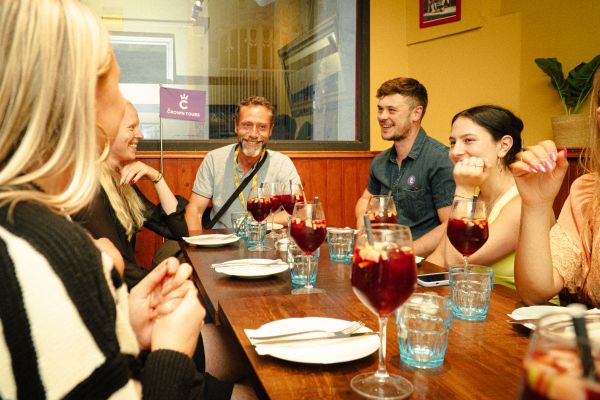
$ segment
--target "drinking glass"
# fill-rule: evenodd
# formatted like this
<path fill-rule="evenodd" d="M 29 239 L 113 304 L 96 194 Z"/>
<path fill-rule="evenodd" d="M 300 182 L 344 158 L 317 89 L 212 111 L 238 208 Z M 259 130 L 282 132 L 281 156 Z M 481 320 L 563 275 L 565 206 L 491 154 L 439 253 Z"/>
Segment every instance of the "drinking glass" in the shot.
<path fill-rule="evenodd" d="M 379 333 L 380 341 L 378 370 L 373 374 L 364 373 L 354 377 L 351 382 L 351 388 L 363 396 L 370 398 L 400 399 L 408 397 L 413 391 L 413 385 L 407 380 L 401 376 L 391 375 L 387 372 L 385 360 L 386 338 L 386 331 L 388 316 L 407 300 L 414 291 L 416 280 L 416 266 L 411 233 L 408 227 L 397 224 L 373 224 L 369 233 L 363 226 L 356 239 L 351 281 L 354 293 L 365 306 L 379 317 Z"/>
<path fill-rule="evenodd" d="M 274 219 L 275 215 L 281 207 L 281 201 L 282 189 L 283 183 L 279 182 L 269 182 L 262 184 L 268 187 L 270 191 L 271 197 L 271 231 L 266 235 L 270 238 L 276 239 L 278 236 L 274 228 Z"/>
<path fill-rule="evenodd" d="M 600 315 L 586 315 L 584 321 L 588 334 L 586 338 L 576 336 L 572 316 L 566 313 L 548 315 L 539 319 L 536 324 L 536 328 L 530 340 L 528 351 L 523 361 L 520 399 L 562 399 L 566 400 L 577 399 L 596 399 L 600 397 L 600 376 L 597 371 L 600 371 L 600 340 L 598 336 L 600 325 Z M 583 346 L 589 346 L 591 350 L 591 356 L 590 365 L 595 364 L 595 372 L 591 368 L 588 377 L 579 352 Z"/>
<path fill-rule="evenodd" d="M 469 267 L 468 257 L 482 247 L 487 240 L 489 234 L 485 202 L 472 199 L 455 199 L 452 206 L 451 214 L 448 221 L 447 232 L 448 238 L 452 245 L 462 254 L 464 262 L 465 268 Z"/>
<path fill-rule="evenodd" d="M 373 195 L 369 200 L 365 214 L 368 216 L 371 223 L 398 223 L 397 213 L 393 197 L 390 195 Z"/>
<path fill-rule="evenodd" d="M 301 183 L 292 183 L 292 180 L 287 183 L 284 182 L 281 186 L 280 202 L 283 207 L 287 213 L 291 215 L 294 210 L 294 206 L 296 202 L 304 202 L 305 197 L 303 188 Z"/>
<path fill-rule="evenodd" d="M 247 210 L 253 217 L 258 224 L 263 224 L 268 215 L 270 214 L 272 201 L 270 191 L 268 186 L 262 184 L 252 188 L 247 203 Z M 257 245 L 248 249 L 250 251 L 262 251 L 270 249 L 262 244 L 264 240 L 262 236 L 267 229 L 259 231 L 262 232 L 259 236 Z"/>
<path fill-rule="evenodd" d="M 312 255 L 323 243 L 326 236 L 326 221 L 324 211 L 321 203 L 316 203 L 297 202 L 294 207 L 290 227 L 290 234 L 300 249 L 308 256 Z M 304 294 L 321 293 L 325 290 L 315 288 L 308 278 L 304 287 L 292 290 L 292 294 Z M 311 276 L 311 271 L 312 257 L 307 257 L 307 276 Z"/>

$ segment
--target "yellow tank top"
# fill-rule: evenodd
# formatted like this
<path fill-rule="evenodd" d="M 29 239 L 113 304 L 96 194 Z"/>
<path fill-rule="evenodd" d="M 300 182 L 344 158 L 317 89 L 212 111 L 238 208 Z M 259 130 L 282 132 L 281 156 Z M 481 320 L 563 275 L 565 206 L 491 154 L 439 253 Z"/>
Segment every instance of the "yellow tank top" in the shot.
<path fill-rule="evenodd" d="M 515 290 L 514 271 L 514 266 L 515 252 L 513 251 L 492 265 L 494 269 L 494 283 L 509 287 Z M 491 210 L 488 217 L 488 223 L 491 225 L 498 216 L 506 204 L 519 195 L 518 190 L 514 184 L 508 191 L 504 193 Z"/>

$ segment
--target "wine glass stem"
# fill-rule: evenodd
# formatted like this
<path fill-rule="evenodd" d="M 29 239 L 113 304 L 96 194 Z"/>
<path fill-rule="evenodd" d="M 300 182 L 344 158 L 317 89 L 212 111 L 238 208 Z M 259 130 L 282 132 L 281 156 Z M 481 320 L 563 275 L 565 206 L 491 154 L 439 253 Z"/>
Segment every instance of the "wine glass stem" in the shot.
<path fill-rule="evenodd" d="M 389 377 L 389 375 L 386 368 L 386 364 L 385 360 L 386 356 L 386 342 L 387 322 L 388 318 L 386 315 L 385 317 L 379 316 L 379 335 L 380 339 L 379 358 L 378 368 L 376 374 L 375 372 L 375 377 L 380 378 L 385 378 Z"/>
<path fill-rule="evenodd" d="M 468 262 L 468 257 L 464 255 L 463 254 L 464 268 L 467 269 L 468 269 L 469 261 Z"/>
<path fill-rule="evenodd" d="M 266 221 L 263 221 L 259 223 L 259 235 L 257 248 L 264 249 L 264 247 L 263 243 L 265 239 L 266 231 L 266 225 L 264 229 L 262 228 L 262 224 L 266 224 Z"/>
<path fill-rule="evenodd" d="M 308 289 L 312 288 L 311 279 L 312 256 L 312 254 L 307 254 L 306 257 L 306 266 L 307 264 L 306 271 L 306 282 L 304 287 Z"/>

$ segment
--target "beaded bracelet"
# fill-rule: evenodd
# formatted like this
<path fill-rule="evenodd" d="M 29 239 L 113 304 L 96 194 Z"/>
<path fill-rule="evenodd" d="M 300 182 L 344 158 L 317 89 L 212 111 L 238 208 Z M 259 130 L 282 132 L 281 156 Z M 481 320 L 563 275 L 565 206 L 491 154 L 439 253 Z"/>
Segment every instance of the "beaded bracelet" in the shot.
<path fill-rule="evenodd" d="M 159 182 L 163 177 L 162 173 L 160 172 L 159 171 L 158 177 L 154 180 L 153 181 L 155 184 Z"/>

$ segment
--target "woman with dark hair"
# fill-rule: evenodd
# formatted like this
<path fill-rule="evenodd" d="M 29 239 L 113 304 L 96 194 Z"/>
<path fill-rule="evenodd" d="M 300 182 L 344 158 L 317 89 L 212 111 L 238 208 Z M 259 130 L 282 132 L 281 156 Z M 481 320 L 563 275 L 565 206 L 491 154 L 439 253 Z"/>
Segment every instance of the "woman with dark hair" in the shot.
<path fill-rule="evenodd" d="M 495 283 L 514 288 L 514 253 L 517 243 L 517 236 L 520 220 L 521 201 L 512 175 L 508 168 L 522 147 L 521 134 L 523 122 L 509 110 L 493 105 L 482 105 L 465 110 L 455 115 L 452 120 L 449 157 L 455 165 L 453 173 L 456 184 L 455 198 L 472 198 L 477 195 L 478 199 L 486 203 L 488 215 L 489 236 L 487 241 L 479 250 L 469 257 L 469 261 L 474 264 L 490 265 L 494 267 Z M 448 265 L 461 263 L 462 255 L 456 250 L 445 236 L 428 260 L 438 264 Z"/>

